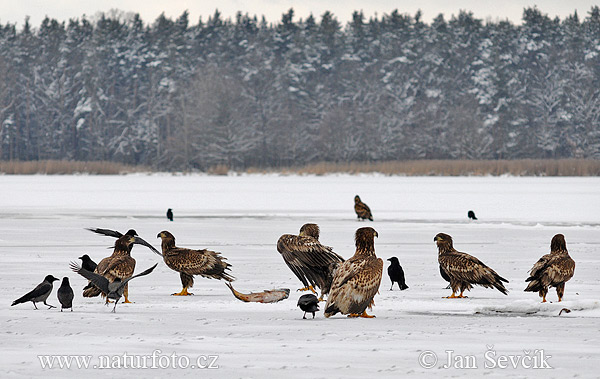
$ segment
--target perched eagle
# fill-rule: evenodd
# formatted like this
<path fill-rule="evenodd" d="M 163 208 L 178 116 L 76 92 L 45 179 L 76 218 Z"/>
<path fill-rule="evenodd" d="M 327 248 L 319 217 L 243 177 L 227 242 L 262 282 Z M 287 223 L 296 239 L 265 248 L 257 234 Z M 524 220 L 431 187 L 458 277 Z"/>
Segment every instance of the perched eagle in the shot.
<path fill-rule="evenodd" d="M 334 276 L 330 295 L 327 300 L 324 314 L 327 318 L 339 312 L 350 317 L 364 317 L 369 318 L 374 317 L 366 313 L 367 307 L 371 308 L 374 304 L 373 300 L 379 289 L 383 271 L 383 260 L 375 255 L 374 238 L 378 236 L 377 232 L 371 227 L 364 227 L 357 230 L 355 234 L 356 250 L 354 256 L 342 263 L 336 271 Z"/>
<path fill-rule="evenodd" d="M 527 292 L 539 292 L 539 296 L 543 298 L 542 302 L 546 302 L 546 297 L 549 287 L 555 287 L 557 292 L 559 303 L 564 295 L 565 283 L 573 277 L 575 268 L 575 262 L 569 255 L 563 234 L 557 234 L 551 239 L 550 253 L 543 256 L 535 263 L 530 271 L 530 277 L 526 279 L 526 282 L 530 282 L 525 290 Z"/>
<path fill-rule="evenodd" d="M 438 261 L 440 265 L 441 273 L 445 273 L 449 277 L 452 295 L 447 298 L 464 298 L 463 291 L 471 289 L 473 285 L 480 285 L 487 288 L 495 288 L 507 296 L 508 291 L 504 286 L 502 282 L 509 282 L 495 272 L 495 271 L 473 256 L 456 250 L 453 247 L 452 237 L 444 233 L 440 233 L 435 236 L 434 240 L 437 244 L 438 250 Z M 458 290 L 460 290 L 460 296 L 455 295 Z"/>
<path fill-rule="evenodd" d="M 162 254 L 164 261 L 168 267 L 175 271 L 180 273 L 181 282 L 183 287 L 181 293 L 174 293 L 175 296 L 183 296 L 194 295 L 186 290 L 194 286 L 194 275 L 198 275 L 209 278 L 222 279 L 230 282 L 234 280 L 233 276 L 226 272 L 231 265 L 226 262 L 226 258 L 222 257 L 220 253 L 204 249 L 202 250 L 196 250 L 176 247 L 175 242 L 175 238 L 169 231 L 161 231 L 156 238 L 161 238 Z"/>
<path fill-rule="evenodd" d="M 112 255 L 101 260 L 93 272 L 106 278 L 110 283 L 118 279 L 122 281 L 132 276 L 135 268 L 136 260 L 130 256 L 131 246 L 135 241 L 137 237 L 126 234 L 116 240 L 113 253 Z M 100 289 L 91 282 L 83 291 L 83 297 L 95 297 L 103 293 Z M 125 303 L 130 303 L 128 296 L 128 285 L 126 285 L 124 291 Z"/>
<path fill-rule="evenodd" d="M 334 272 L 340 263 L 344 262 L 344 259 L 333 251 L 331 247 L 322 245 L 318 240 L 320 231 L 318 225 L 309 223 L 301 227 L 299 235 L 285 234 L 280 237 L 277 243 L 277 250 L 282 256 L 285 262 L 295 275 L 306 286 L 300 291 L 310 290 L 316 293 L 314 287 L 321 289 L 321 301 L 323 296 L 329 293 L 333 278 Z"/>
<path fill-rule="evenodd" d="M 363 203 L 358 195 L 356 195 L 354 199 L 355 204 L 354 207 L 356 213 L 359 220 L 370 219 L 368 220 L 373 221 L 373 217 L 370 208 L 364 203 Z"/>

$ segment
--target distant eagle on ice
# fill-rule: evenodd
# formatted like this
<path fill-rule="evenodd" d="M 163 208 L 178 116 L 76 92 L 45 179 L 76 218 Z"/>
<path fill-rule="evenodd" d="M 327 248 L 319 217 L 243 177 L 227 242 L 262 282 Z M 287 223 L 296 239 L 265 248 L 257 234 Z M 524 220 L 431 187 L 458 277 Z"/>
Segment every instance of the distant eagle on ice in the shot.
<path fill-rule="evenodd" d="M 361 317 L 370 318 L 375 317 L 366 313 L 366 309 L 374 305 L 374 297 L 378 292 L 382 277 L 383 269 L 383 260 L 375 255 L 374 238 L 379 235 L 371 226 L 357 229 L 355 235 L 356 251 L 354 255 L 339 266 L 334 275 L 331 291 L 326 304 L 324 314 L 327 318 L 338 313 L 346 314 L 350 317 Z"/>
<path fill-rule="evenodd" d="M 442 233 L 438 233 L 434 238 L 438 248 L 438 261 L 441 269 L 441 273 L 445 273 L 449 277 L 452 295 L 447 298 L 464 298 L 463 291 L 471 289 L 473 285 L 480 285 L 487 288 L 495 288 L 507 296 L 508 291 L 504 286 L 502 282 L 509 282 L 499 275 L 492 269 L 475 257 L 465 253 L 457 251 L 453 247 L 452 236 Z M 460 290 L 460 295 L 456 296 L 456 292 Z"/>
<path fill-rule="evenodd" d="M 573 277 L 575 268 L 575 263 L 568 253 L 565 239 L 563 234 L 557 234 L 551 239 L 550 253 L 543 256 L 535 263 L 530 271 L 530 277 L 525 280 L 529 283 L 525 290 L 527 292 L 538 292 L 539 296 L 543 298 L 542 302 L 546 302 L 546 297 L 549 287 L 555 287 L 557 292 L 559 303 L 564 295 L 565 283 Z"/>
<path fill-rule="evenodd" d="M 231 282 L 235 278 L 225 271 L 230 269 L 230 265 L 220 253 L 205 249 L 197 250 L 177 247 L 175 244 L 175 238 L 169 231 L 162 231 L 156 236 L 161 239 L 162 253 L 163 259 L 167 266 L 173 270 L 180 273 L 182 288 L 181 292 L 172 294 L 176 296 L 183 296 L 194 295 L 186 290 L 194 285 L 194 276 L 199 275 L 207 278 L 222 279 Z"/>
<path fill-rule="evenodd" d="M 280 237 L 277 243 L 277 249 L 288 266 L 298 279 L 302 282 L 304 286 L 301 290 L 310 290 L 316 293 L 314 287 L 321 289 L 321 300 L 325 294 L 329 294 L 334 272 L 340 263 L 344 262 L 343 258 L 334 252 L 332 248 L 321 244 L 319 240 L 320 231 L 318 225 L 310 223 L 301 226 L 299 235 L 285 234 Z"/>
<path fill-rule="evenodd" d="M 361 220 L 367 219 L 371 221 L 373 221 L 373 217 L 370 208 L 364 203 L 363 203 L 358 195 L 356 195 L 354 199 L 355 204 L 354 207 L 358 219 Z"/>

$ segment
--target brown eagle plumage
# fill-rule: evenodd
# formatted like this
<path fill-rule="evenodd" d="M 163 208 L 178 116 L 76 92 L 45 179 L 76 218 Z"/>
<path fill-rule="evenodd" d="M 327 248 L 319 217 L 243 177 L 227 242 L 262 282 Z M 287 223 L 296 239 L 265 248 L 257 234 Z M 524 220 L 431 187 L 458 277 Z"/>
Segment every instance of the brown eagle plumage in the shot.
<path fill-rule="evenodd" d="M 201 250 L 196 250 L 177 247 L 175 244 L 175 238 L 169 231 L 162 231 L 156 236 L 161 239 L 162 253 L 164 261 L 168 267 L 175 271 L 180 273 L 181 282 L 183 287 L 181 293 L 174 293 L 175 296 L 181 296 L 194 295 L 186 290 L 194 285 L 194 275 L 199 275 L 207 278 L 222 279 L 230 282 L 234 280 L 233 276 L 226 272 L 231 265 L 226 262 L 226 258 L 222 257 L 219 253 L 205 249 Z"/>
<path fill-rule="evenodd" d="M 122 281 L 132 276 L 135 268 L 136 263 L 135 259 L 130 256 L 131 246 L 136 240 L 136 236 L 124 235 L 116 240 L 112 255 L 101 260 L 98 264 L 94 272 L 105 277 L 112 283 L 117 277 Z M 92 284 L 89 284 L 83 291 L 83 297 L 95 297 L 103 293 L 100 289 Z M 128 296 L 128 283 L 124 291 L 125 303 L 130 303 Z"/>
<path fill-rule="evenodd" d="M 507 296 L 508 291 L 502 282 L 509 282 L 499 275 L 492 269 L 475 257 L 465 253 L 457 251 L 453 247 L 452 236 L 442 233 L 438 233 L 434 238 L 438 248 L 438 260 L 441 272 L 445 272 L 450 280 L 450 286 L 453 292 L 448 298 L 464 298 L 463 291 L 471 289 L 473 285 L 480 285 L 486 288 L 495 288 Z M 460 295 L 455 295 L 460 289 Z"/>
<path fill-rule="evenodd" d="M 530 283 L 524 291 L 529 292 L 538 292 L 539 296 L 543 298 L 542 302 L 546 302 L 546 297 L 549 287 L 555 287 L 557 292 L 559 303 L 564 295 L 565 283 L 573 277 L 575 268 L 575 262 L 570 256 L 567 249 L 564 235 L 560 234 L 556 234 L 551 240 L 550 253 L 543 256 L 535 263 L 530 271 L 530 277 L 525 280 Z"/>
<path fill-rule="evenodd" d="M 334 275 L 331 291 L 326 304 L 324 314 L 326 318 L 339 313 L 345 314 L 349 317 L 374 317 L 367 314 L 366 309 L 374 305 L 374 296 L 378 293 L 383 271 L 383 260 L 375 255 L 374 238 L 379 235 L 372 227 L 365 227 L 357 230 L 355 234 L 356 250 L 354 256 L 347 260 L 339 266 Z"/>
<path fill-rule="evenodd" d="M 334 272 L 340 263 L 344 262 L 344 259 L 333 251 L 332 248 L 321 244 L 318 239 L 320 231 L 318 225 L 309 223 L 302 226 L 299 235 L 285 234 L 280 237 L 277 243 L 277 249 L 288 266 L 305 287 L 300 290 L 311 290 L 316 293 L 314 287 L 320 288 L 321 292 L 321 300 L 324 295 L 329 294 Z"/>
<path fill-rule="evenodd" d="M 373 217 L 370 208 L 364 203 L 363 203 L 358 195 L 356 195 L 354 199 L 355 204 L 354 207 L 358 219 L 361 220 L 367 219 L 371 221 L 373 221 Z"/>

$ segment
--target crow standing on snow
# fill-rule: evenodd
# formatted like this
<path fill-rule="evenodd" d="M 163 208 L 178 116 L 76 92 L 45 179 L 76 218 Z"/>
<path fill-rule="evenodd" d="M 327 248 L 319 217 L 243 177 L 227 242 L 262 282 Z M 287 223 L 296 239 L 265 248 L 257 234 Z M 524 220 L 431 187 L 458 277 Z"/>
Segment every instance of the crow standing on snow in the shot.
<path fill-rule="evenodd" d="M 171 208 L 168 208 L 166 215 L 169 220 L 169 221 L 173 221 L 173 213 Z"/>
<path fill-rule="evenodd" d="M 72 309 L 72 302 L 74 297 L 74 293 L 70 285 L 68 277 L 64 277 L 60 287 L 57 292 L 58 299 L 61 304 L 61 313 L 65 309 Z"/>
<path fill-rule="evenodd" d="M 84 255 L 78 258 L 82 260 L 82 267 L 87 270 L 92 272 L 96 269 L 97 265 L 87 254 Z"/>
<path fill-rule="evenodd" d="M 134 278 L 150 274 L 154 270 L 158 263 L 146 270 L 136 275 L 131 276 L 123 280 L 117 277 L 111 282 L 104 276 L 86 270 L 82 268 L 75 262 L 71 262 L 70 266 L 72 270 L 89 280 L 107 296 L 107 305 L 109 299 L 115 300 L 115 304 L 112 310 L 113 314 L 116 310 L 116 306 L 118 302 L 123 295 L 128 282 Z"/>
<path fill-rule="evenodd" d="M 306 319 L 306 313 L 309 312 L 313 314 L 313 320 L 315 316 L 315 312 L 319 311 L 318 303 L 319 301 L 315 295 L 311 294 L 305 294 L 300 297 L 298 301 L 297 305 L 304 312 L 303 319 Z"/>
<path fill-rule="evenodd" d="M 409 288 L 405 282 L 405 277 L 404 272 L 397 257 L 392 257 L 388 259 L 391 263 L 388 269 L 388 274 L 392 283 L 390 290 L 392 290 L 394 282 L 398 283 L 400 290 L 404 290 Z"/>
<path fill-rule="evenodd" d="M 47 275 L 42 283 L 41 283 L 34 289 L 12 303 L 11 306 L 12 306 L 30 301 L 33 302 L 35 309 L 38 309 L 35 303 L 38 302 L 42 302 L 51 309 L 56 307 L 46 303 L 46 300 L 50 294 L 53 288 L 53 282 L 59 280 L 59 279 L 51 275 Z"/>
<path fill-rule="evenodd" d="M 469 210 L 468 213 L 468 218 L 473 220 L 477 220 L 477 216 L 476 218 L 474 211 L 473 210 Z"/>

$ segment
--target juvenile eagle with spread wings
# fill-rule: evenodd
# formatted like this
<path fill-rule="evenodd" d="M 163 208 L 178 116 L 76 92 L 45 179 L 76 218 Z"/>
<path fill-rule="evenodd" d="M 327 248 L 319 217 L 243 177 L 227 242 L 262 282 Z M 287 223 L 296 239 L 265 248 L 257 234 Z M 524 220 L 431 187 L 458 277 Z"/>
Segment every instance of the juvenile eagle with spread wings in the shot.
<path fill-rule="evenodd" d="M 502 282 L 509 282 L 499 275 L 492 269 L 475 257 L 465 253 L 457 251 L 453 247 L 452 236 L 442 233 L 438 233 L 434 238 L 438 248 L 438 261 L 440 266 L 441 272 L 446 274 L 449 278 L 452 291 L 452 295 L 447 298 L 464 298 L 463 291 L 471 289 L 473 285 L 480 285 L 486 288 L 495 288 L 507 296 L 508 291 L 504 286 Z M 454 295 L 460 289 L 460 296 Z"/>
<path fill-rule="evenodd" d="M 130 256 L 131 246 L 135 241 L 137 237 L 126 234 L 117 239 L 115 243 L 112 255 L 101 260 L 94 271 L 94 273 L 105 277 L 109 282 L 113 282 L 117 279 L 123 281 L 132 276 L 135 268 L 136 260 Z M 95 297 L 103 293 L 102 290 L 91 282 L 84 288 L 83 297 Z M 125 299 L 124 303 L 130 303 L 128 296 L 128 283 L 124 289 L 124 294 Z"/>
<path fill-rule="evenodd" d="M 318 225 L 310 223 L 302 225 L 299 235 L 285 234 L 280 237 L 277 243 L 277 249 L 288 266 L 305 287 L 299 290 L 302 291 L 310 290 L 316 293 L 314 286 L 321 290 L 321 301 L 323 296 L 329 294 L 334 272 L 340 263 L 344 262 L 344 259 L 333 251 L 331 247 L 323 245 L 319 242 L 319 237 L 320 231 Z"/>
<path fill-rule="evenodd" d="M 365 227 L 357 230 L 355 234 L 356 250 L 354 256 L 342 263 L 335 272 L 330 295 L 327 300 L 324 314 L 327 318 L 339 312 L 350 317 L 360 317 L 371 318 L 376 316 L 366 314 L 366 309 L 374 305 L 374 296 L 378 293 L 383 271 L 383 260 L 375 255 L 374 238 L 379 235 L 372 227 Z"/>
<path fill-rule="evenodd" d="M 371 221 L 373 221 L 373 217 L 370 208 L 364 203 L 363 203 L 358 195 L 356 195 L 354 199 L 355 204 L 354 207 L 358 219 L 361 220 L 367 219 Z"/>
<path fill-rule="evenodd" d="M 199 275 L 207 278 L 222 279 L 230 282 L 234 280 L 233 276 L 226 272 L 231 265 L 226 262 L 226 258 L 222 257 L 218 252 L 211 251 L 206 249 L 198 250 L 176 247 L 175 242 L 175 238 L 169 231 L 161 231 L 156 238 L 161 238 L 162 254 L 164 261 L 168 267 L 175 271 L 180 273 L 182 288 L 181 292 L 172 294 L 175 296 L 184 296 L 193 295 L 193 293 L 188 292 L 187 289 L 193 287 L 194 281 L 194 275 Z"/>
<path fill-rule="evenodd" d="M 529 292 L 538 292 L 539 296 L 543 298 L 542 302 L 546 302 L 546 297 L 549 287 L 555 287 L 557 292 L 559 303 L 564 295 L 565 283 L 573 277 L 575 268 L 575 262 L 570 256 L 567 249 L 565 239 L 563 234 L 557 234 L 551 239 L 550 253 L 543 256 L 535 263 L 530 271 L 530 277 L 525 280 L 529 283 L 524 291 Z"/>

